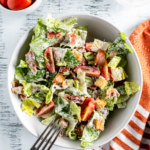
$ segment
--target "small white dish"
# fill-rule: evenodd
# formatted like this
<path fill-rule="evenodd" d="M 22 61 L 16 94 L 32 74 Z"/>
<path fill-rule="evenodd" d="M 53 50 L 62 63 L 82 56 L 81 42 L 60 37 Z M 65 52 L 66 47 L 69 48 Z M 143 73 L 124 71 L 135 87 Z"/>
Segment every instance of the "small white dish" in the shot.
<path fill-rule="evenodd" d="M 127 74 L 129 75 L 129 79 L 128 80 L 137 82 L 141 88 L 141 90 L 132 96 L 129 100 L 126 108 L 124 109 L 119 109 L 115 111 L 107 121 L 105 130 L 100 135 L 99 139 L 94 142 L 94 147 L 102 145 L 108 142 L 121 132 L 121 131 L 126 125 L 130 120 L 134 113 L 139 102 L 141 94 L 143 81 L 142 80 L 142 73 L 140 64 L 136 53 L 131 53 L 127 55 L 127 59 L 128 63 L 126 69 Z M 21 101 L 18 96 L 12 93 L 11 91 L 11 87 L 12 87 L 11 83 L 14 79 L 15 68 L 19 63 L 20 59 L 24 59 L 25 58 L 25 54 L 28 52 L 29 48 L 29 44 L 31 40 L 33 32 L 33 27 L 31 30 L 25 33 L 19 41 L 15 48 L 10 61 L 8 69 L 8 89 L 11 101 L 15 111 L 18 117 L 27 130 L 37 137 L 41 134 L 45 127 L 39 120 L 38 118 L 34 116 L 30 117 L 24 113 L 22 111 L 20 107 L 21 103 Z M 103 40 L 110 41 L 114 41 L 120 31 L 120 30 L 115 27 L 111 24 L 100 18 L 95 16 L 82 14 L 72 14 L 70 15 L 66 15 L 58 17 L 58 18 L 63 19 L 72 16 L 74 16 L 78 18 L 78 24 L 82 26 L 83 25 L 87 25 L 88 27 L 88 36 L 87 41 L 93 41 L 94 37 Z M 80 141 L 73 141 L 66 137 L 59 137 L 54 144 L 63 147 L 77 149 L 82 149 L 80 146 Z M 133 49 L 134 49 L 128 39 L 127 40 L 127 44 Z"/>
<path fill-rule="evenodd" d="M 20 15 L 24 14 L 28 14 L 35 10 L 39 7 L 43 0 L 36 0 L 35 2 L 28 7 L 24 9 L 20 10 L 12 10 L 8 8 L 3 7 L 0 3 L 0 9 L 1 9 L 9 13 L 17 14 Z"/>

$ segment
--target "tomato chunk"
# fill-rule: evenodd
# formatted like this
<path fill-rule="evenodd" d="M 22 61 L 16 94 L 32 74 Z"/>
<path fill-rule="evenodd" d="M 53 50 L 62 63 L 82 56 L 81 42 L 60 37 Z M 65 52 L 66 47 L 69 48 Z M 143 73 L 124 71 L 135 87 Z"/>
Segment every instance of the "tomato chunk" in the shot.
<path fill-rule="evenodd" d="M 101 66 L 103 66 L 105 62 L 105 51 L 101 49 L 99 49 L 96 56 L 94 61 L 94 65 Z"/>
<path fill-rule="evenodd" d="M 55 106 L 55 104 L 52 100 L 49 104 L 45 104 L 45 101 L 36 111 L 36 115 L 39 116 L 46 114 L 52 111 Z"/>
<path fill-rule="evenodd" d="M 44 57 L 48 59 L 46 61 L 45 59 L 45 64 L 49 71 L 53 73 L 55 72 L 55 67 L 54 62 L 53 55 L 51 47 L 50 47 L 48 48 L 47 48 L 44 54 Z"/>
<path fill-rule="evenodd" d="M 7 7 L 7 0 L 0 0 L 1 5 L 5 7 Z"/>
<path fill-rule="evenodd" d="M 80 69 L 85 72 L 87 76 L 99 76 L 100 74 L 100 70 L 97 69 L 97 68 L 89 66 L 83 66 L 79 67 L 75 69 L 74 70 L 75 73 L 77 73 L 77 70 Z"/>
<path fill-rule="evenodd" d="M 82 66 L 85 66 L 87 63 L 86 59 L 83 59 L 78 65 L 73 68 L 73 70 L 78 68 Z"/>
<path fill-rule="evenodd" d="M 81 106 L 81 121 L 88 121 L 93 113 L 93 112 L 95 108 L 96 103 L 94 99 L 90 97 L 88 98 L 86 98 Z"/>
<path fill-rule="evenodd" d="M 107 81 L 110 80 L 111 76 L 110 70 L 108 66 L 107 65 L 107 60 L 105 60 L 105 64 L 104 65 L 101 69 L 101 73 L 102 75 Z"/>
<path fill-rule="evenodd" d="M 14 10 L 20 10 L 24 9 L 30 5 L 31 5 L 32 1 L 33 0 L 7 0 L 7 7 L 8 5 L 9 9 Z"/>
<path fill-rule="evenodd" d="M 91 49 L 93 43 L 85 43 L 84 45 L 86 50 L 92 52 Z"/>

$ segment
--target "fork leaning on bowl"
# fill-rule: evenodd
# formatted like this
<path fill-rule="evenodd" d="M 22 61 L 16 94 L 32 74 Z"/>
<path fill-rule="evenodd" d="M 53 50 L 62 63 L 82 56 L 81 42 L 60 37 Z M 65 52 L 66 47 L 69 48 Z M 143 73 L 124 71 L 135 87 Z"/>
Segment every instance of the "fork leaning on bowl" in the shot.
<path fill-rule="evenodd" d="M 52 146 L 56 140 L 62 130 L 63 130 L 64 126 L 65 125 L 59 124 L 58 125 L 59 118 L 55 123 L 55 119 L 54 118 L 51 122 L 42 133 L 31 148 L 30 150 L 39 150 L 42 145 L 43 145 L 44 141 L 46 141 L 46 142 L 42 148 L 41 150 L 45 150 L 47 146 L 48 146 L 47 150 L 50 150 Z M 45 132 L 46 134 L 44 137 Z M 51 126 L 52 124 L 52 128 Z M 51 135 L 49 134 L 51 133 Z M 49 136 L 50 135 L 50 138 Z"/>

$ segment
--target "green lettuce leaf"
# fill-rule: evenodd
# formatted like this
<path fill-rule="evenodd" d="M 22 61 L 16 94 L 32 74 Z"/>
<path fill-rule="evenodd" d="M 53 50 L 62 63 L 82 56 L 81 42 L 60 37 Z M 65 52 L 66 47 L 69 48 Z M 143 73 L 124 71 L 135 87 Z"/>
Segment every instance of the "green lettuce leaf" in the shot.
<path fill-rule="evenodd" d="M 30 96 L 32 94 L 31 87 L 31 83 L 28 83 L 24 80 L 19 80 L 19 81 L 23 86 L 24 87 L 23 90 L 24 94 L 28 96 Z"/>
<path fill-rule="evenodd" d="M 87 93 L 87 86 L 85 80 L 85 72 L 84 72 L 80 69 L 78 69 L 77 72 L 77 77 L 79 81 L 79 90 L 82 92 Z"/>
<path fill-rule="evenodd" d="M 116 52 L 118 56 L 119 55 L 125 55 L 129 53 L 133 53 L 134 52 L 126 43 L 126 34 L 122 32 L 121 31 L 118 35 L 118 36 L 115 40 L 108 48 L 108 53 L 110 53 L 110 51 Z"/>
<path fill-rule="evenodd" d="M 117 87 L 116 88 L 120 95 L 127 95 L 125 88 L 125 87 L 126 86 L 122 85 Z"/>
<path fill-rule="evenodd" d="M 85 59 L 87 60 L 89 65 L 95 64 L 94 63 L 95 57 L 93 53 L 91 52 L 85 52 L 84 55 Z"/>
<path fill-rule="evenodd" d="M 122 103 L 117 104 L 117 106 L 120 110 L 120 108 L 124 108 L 128 105 L 127 104 L 126 102 L 122 102 Z"/>
<path fill-rule="evenodd" d="M 78 27 L 74 27 L 74 29 L 77 29 L 87 31 L 88 27 L 89 26 L 76 26 Z"/>
<path fill-rule="evenodd" d="M 107 65 L 113 69 L 115 69 L 121 60 L 121 57 L 115 56 L 109 61 L 111 62 L 107 63 L 109 64 Z"/>
<path fill-rule="evenodd" d="M 33 108 L 32 106 L 24 101 L 23 101 L 21 105 L 21 110 L 30 116 L 34 113 Z"/>
<path fill-rule="evenodd" d="M 128 62 L 124 59 L 126 58 L 121 58 L 121 60 L 119 64 L 117 65 L 120 67 L 125 67 L 127 63 Z"/>
<path fill-rule="evenodd" d="M 35 76 L 30 70 L 29 70 L 26 76 L 26 81 L 29 82 L 36 82 L 46 80 L 44 79 L 43 78 L 45 75 L 45 70 L 37 70 L 37 72 Z"/>
<path fill-rule="evenodd" d="M 114 81 L 119 81 L 123 80 L 128 77 L 124 70 L 124 68 L 120 67 L 118 67 L 114 69 L 111 69 L 111 72 L 114 79 Z"/>
<path fill-rule="evenodd" d="M 136 83 L 136 81 L 131 82 L 127 81 L 125 81 L 124 84 L 125 84 L 125 88 L 127 95 L 130 95 L 135 93 L 140 90 L 140 86 Z"/>
<path fill-rule="evenodd" d="M 100 135 L 100 131 L 96 130 L 93 129 L 86 126 L 85 127 L 83 131 L 83 134 L 81 138 L 81 147 L 84 148 L 88 146 L 93 146 L 93 142 L 97 139 L 98 139 L 99 135 Z"/>
<path fill-rule="evenodd" d="M 81 107 L 79 106 L 77 106 L 77 104 L 71 101 L 70 104 L 70 111 L 73 116 L 76 115 L 77 119 L 77 121 L 78 119 L 80 123 L 81 120 L 80 114 L 81 112 Z"/>
<path fill-rule="evenodd" d="M 57 114 L 55 114 L 51 115 L 51 116 L 47 118 L 42 120 L 42 124 L 46 125 L 50 125 L 49 124 L 53 119 L 57 120 L 59 118 Z"/>
<path fill-rule="evenodd" d="M 92 45 L 91 49 L 93 52 L 97 52 L 100 48 L 101 49 L 105 51 L 106 51 L 109 46 L 110 46 L 110 42 L 106 42 L 96 39 L 94 39 L 94 41 Z"/>
<path fill-rule="evenodd" d="M 88 88 L 89 87 L 93 85 L 93 79 L 91 77 L 87 76 L 85 76 L 85 82 Z"/>
<path fill-rule="evenodd" d="M 25 100 L 26 103 L 34 106 L 37 108 L 41 107 L 40 106 L 39 100 L 34 98 L 33 96 L 30 97 Z"/>
<path fill-rule="evenodd" d="M 80 61 L 76 59 L 76 58 L 73 53 L 69 50 L 68 50 L 65 55 L 64 60 L 68 66 L 69 68 L 73 68 L 80 63 Z"/>
<path fill-rule="evenodd" d="M 37 56 L 39 55 L 35 55 L 36 60 L 38 63 L 38 65 L 41 69 L 46 68 L 44 57 L 44 54 L 40 54 L 42 55 Z"/>
<path fill-rule="evenodd" d="M 22 60 L 20 60 L 20 64 L 17 66 L 20 68 L 28 68 L 28 66 L 26 62 Z"/>

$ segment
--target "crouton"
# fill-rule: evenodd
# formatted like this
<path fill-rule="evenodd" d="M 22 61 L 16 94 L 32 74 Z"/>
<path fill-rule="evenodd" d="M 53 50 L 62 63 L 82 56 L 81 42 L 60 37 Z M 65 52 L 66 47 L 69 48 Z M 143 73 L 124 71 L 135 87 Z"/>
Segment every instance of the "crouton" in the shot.
<path fill-rule="evenodd" d="M 22 100 L 26 100 L 27 99 L 27 95 L 22 94 L 20 95 L 21 99 Z"/>
<path fill-rule="evenodd" d="M 104 79 L 106 78 L 100 77 L 96 80 L 95 85 L 102 89 L 108 84 L 107 80 Z"/>
<path fill-rule="evenodd" d="M 68 124 L 68 123 L 65 119 L 61 118 L 59 122 L 60 125 L 64 127 L 62 128 L 67 128 Z"/>
<path fill-rule="evenodd" d="M 17 87 L 18 86 L 18 82 L 17 81 L 13 81 L 11 82 L 12 86 L 13 87 Z"/>
<path fill-rule="evenodd" d="M 54 84 L 58 84 L 56 85 L 62 84 L 65 78 L 64 79 L 63 75 L 57 74 L 53 80 L 52 83 Z"/>
<path fill-rule="evenodd" d="M 104 129 L 104 121 L 99 119 L 95 119 L 94 122 L 94 126 L 96 130 L 103 131 Z"/>
<path fill-rule="evenodd" d="M 17 86 L 19 87 L 15 87 L 11 88 L 12 93 L 17 94 L 23 94 L 23 86 Z"/>
<path fill-rule="evenodd" d="M 72 49 L 72 51 L 77 59 L 80 61 L 82 60 L 83 56 L 81 53 L 74 49 Z"/>
<path fill-rule="evenodd" d="M 106 107 L 107 102 L 105 100 L 97 98 L 96 100 L 96 104 L 95 109 L 97 112 L 101 111 L 101 110 L 105 105 Z"/>

